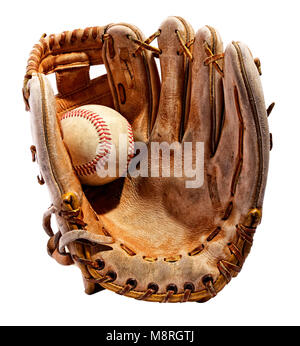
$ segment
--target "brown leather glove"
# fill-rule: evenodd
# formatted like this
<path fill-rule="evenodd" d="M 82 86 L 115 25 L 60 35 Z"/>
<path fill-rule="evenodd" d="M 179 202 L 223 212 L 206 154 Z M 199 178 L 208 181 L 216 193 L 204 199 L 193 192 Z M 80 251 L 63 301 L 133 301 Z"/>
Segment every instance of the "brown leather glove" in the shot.
<path fill-rule="evenodd" d="M 59 263 L 68 264 L 76 262 L 83 274 L 86 291 L 90 295 L 103 287 L 135 299 L 164 302 L 206 301 L 217 294 L 240 270 L 250 250 L 256 228 L 260 222 L 269 161 L 270 139 L 265 104 L 259 74 L 259 60 L 254 60 L 247 46 L 238 42 L 230 43 L 224 53 L 221 39 L 216 30 L 207 26 L 194 33 L 190 25 L 180 17 L 169 17 L 155 34 L 146 39 L 136 27 L 122 23 L 42 37 L 30 54 L 23 91 L 26 104 L 30 110 L 34 145 L 32 149 L 33 159 L 37 158 L 42 176 L 39 183 L 46 182 L 51 194 L 52 205 L 44 215 L 44 227 L 50 237 L 47 250 Z M 126 117 L 132 126 L 136 141 L 143 141 L 150 147 L 152 142 L 176 143 L 181 148 L 186 142 L 204 142 L 204 170 L 202 187 L 186 188 L 187 177 L 125 177 L 100 187 L 87 187 L 81 185 L 74 171 L 60 131 L 59 120 L 65 112 L 85 104 L 99 104 L 112 107 Z M 105 64 L 107 75 L 90 80 L 89 67 L 96 64 Z M 46 76 L 55 71 L 58 93 L 55 97 Z M 59 232 L 54 236 L 49 219 L 53 213 L 57 217 Z M 161 82 L 154 59 L 159 58 L 161 69 Z M 157 38 L 159 49 L 150 43 Z"/>

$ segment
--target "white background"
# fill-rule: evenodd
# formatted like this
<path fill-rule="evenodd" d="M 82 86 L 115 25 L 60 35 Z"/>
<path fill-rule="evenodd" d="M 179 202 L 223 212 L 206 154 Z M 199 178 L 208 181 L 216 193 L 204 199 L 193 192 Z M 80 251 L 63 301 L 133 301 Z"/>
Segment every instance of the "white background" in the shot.
<path fill-rule="evenodd" d="M 201 1 L 172 1 L 168 0 L 134 1 L 36 1 L 4 1 L 1 7 L 1 97 L 1 154 L 0 205 L 1 215 L 0 238 L 0 324 L 5 325 L 238 325 L 300 325 L 299 262 L 300 257 L 299 196 L 300 191 L 299 172 L 299 131 L 300 125 L 299 102 L 299 16 L 298 1 L 231 1 L 227 0 Z M 225 45 L 232 40 L 239 40 L 247 43 L 254 55 L 261 58 L 263 73 L 262 80 L 267 105 L 276 100 L 276 107 L 270 117 L 270 127 L 274 140 L 274 148 L 271 154 L 269 177 L 265 200 L 263 222 L 256 232 L 254 245 L 241 273 L 215 298 L 204 304 L 191 303 L 181 304 L 159 304 L 137 301 L 106 291 L 90 296 L 84 294 L 79 268 L 60 266 L 46 254 L 47 237 L 41 227 L 42 215 L 50 203 L 46 186 L 41 187 L 36 183 L 37 165 L 32 163 L 29 149 L 31 142 L 29 115 L 24 109 L 21 91 L 27 58 L 32 47 L 43 33 L 58 33 L 62 31 L 123 21 L 135 24 L 148 36 L 156 31 L 162 21 L 169 15 L 180 15 L 190 22 L 196 30 L 207 23 L 220 31 Z"/>

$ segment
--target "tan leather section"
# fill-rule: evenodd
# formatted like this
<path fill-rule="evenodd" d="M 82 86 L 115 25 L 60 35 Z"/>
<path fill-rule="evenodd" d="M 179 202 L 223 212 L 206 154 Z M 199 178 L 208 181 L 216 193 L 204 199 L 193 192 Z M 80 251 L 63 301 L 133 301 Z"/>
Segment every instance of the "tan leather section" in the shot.
<path fill-rule="evenodd" d="M 194 60 L 191 67 L 191 93 L 190 110 L 185 131 L 184 141 L 188 142 L 194 140 L 203 142 L 205 146 L 205 157 L 208 161 L 216 150 L 221 132 L 223 112 L 224 103 L 223 96 L 223 90 L 222 77 L 217 71 L 213 64 L 205 65 L 204 61 L 210 56 L 209 49 L 213 55 L 219 54 L 223 52 L 223 46 L 221 38 L 219 34 L 215 29 L 205 26 L 196 33 L 195 40 L 193 47 L 193 54 Z M 223 59 L 219 59 L 218 64 L 223 68 Z"/>
<path fill-rule="evenodd" d="M 73 169 L 69 155 L 63 142 L 56 114 L 55 104 L 55 100 L 51 86 L 47 79 L 44 75 L 40 74 L 31 79 L 29 86 L 31 95 L 29 100 L 32 116 L 31 118 L 32 132 L 37 152 L 37 161 L 43 163 L 40 168 L 43 177 L 50 191 L 53 204 L 59 211 L 63 208 L 62 199 L 63 194 L 69 192 L 75 193 L 78 198 L 83 210 L 84 220 L 88 225 L 87 230 L 91 232 L 102 233 L 102 226 L 97 216 L 83 194 L 81 185 Z M 68 230 L 68 226 L 61 217 L 57 214 L 61 228 L 62 234 Z"/>
<path fill-rule="evenodd" d="M 114 109 L 113 101 L 110 89 L 108 83 L 106 74 L 90 81 L 84 89 L 76 90 L 71 93 L 67 95 L 56 95 L 56 106 L 58 118 L 62 116 L 61 115 L 67 111 L 71 110 L 80 106 L 91 104 L 97 104 L 106 106 Z"/>
<path fill-rule="evenodd" d="M 204 288 L 201 278 L 209 272 L 216 281 L 219 275 L 216 263 L 223 258 L 230 257 L 230 253 L 226 245 L 229 242 L 235 240 L 235 226 L 231 226 L 212 242 L 206 242 L 204 237 L 199 239 L 199 244 L 202 240 L 205 248 L 201 253 L 195 256 L 189 256 L 187 249 L 191 250 L 197 243 L 195 240 L 188 248 L 187 244 L 183 244 L 182 248 L 177 250 L 176 255 L 180 255 L 173 261 L 167 261 L 167 252 L 155 253 L 153 249 L 148 249 L 146 243 L 144 247 L 136 245 L 132 248 L 136 251 L 136 255 L 130 255 L 119 245 L 123 243 L 123 237 L 118 234 L 118 240 L 117 244 L 112 245 L 114 251 L 108 251 L 101 253 L 101 257 L 106 263 L 105 270 L 97 272 L 91 270 L 92 275 L 96 277 L 103 275 L 110 270 L 116 272 L 118 276 L 114 283 L 123 286 L 126 281 L 130 278 L 135 278 L 137 281 L 136 291 L 146 291 L 149 283 L 154 282 L 159 285 L 159 293 L 165 292 L 167 286 L 171 283 L 175 284 L 178 288 L 178 292 L 183 293 L 185 282 L 194 282 L 196 292 Z M 163 237 L 169 240 L 169 249 L 165 246 L 164 250 L 172 253 L 171 248 L 175 242 L 171 240 L 168 234 L 164 234 Z M 155 261 L 149 261 L 144 258 L 151 255 L 155 258 Z M 164 244 L 159 244 L 156 237 L 152 243 L 156 242 L 156 246 L 163 246 Z M 136 238 L 142 237 L 141 232 L 136 232 Z M 180 234 L 175 228 L 174 232 L 180 238 Z M 110 229 L 111 233 L 115 235 L 115 229 Z M 140 238 L 141 243 L 146 238 Z M 132 244 L 125 242 L 130 247 Z M 164 223 L 161 227 L 165 227 Z"/>
<path fill-rule="evenodd" d="M 89 66 L 85 67 L 80 67 L 75 69 L 77 70 L 74 70 L 74 68 L 66 70 L 58 71 L 56 73 L 57 88 L 59 93 L 65 97 L 76 92 L 80 91 L 85 88 L 88 87 L 90 81 L 89 72 Z"/>
<path fill-rule="evenodd" d="M 43 36 L 37 44 L 33 48 L 28 59 L 25 79 L 30 78 L 33 73 L 41 72 L 41 66 L 43 66 L 43 62 L 46 58 L 45 66 L 55 66 L 60 59 L 64 60 L 65 58 L 60 58 L 59 55 L 63 55 L 69 53 L 73 54 L 71 60 L 74 64 L 77 57 L 78 62 L 82 62 L 82 56 L 78 53 L 85 52 L 91 65 L 103 63 L 101 55 L 102 47 L 102 37 L 106 27 L 91 27 L 93 28 L 79 29 L 68 31 L 58 34 L 54 34 L 47 36 Z M 70 59 L 68 55 L 66 59 Z"/>
<path fill-rule="evenodd" d="M 42 175 L 52 194 L 55 207 L 61 208 L 61 195 L 71 190 L 77 195 L 80 201 L 82 194 L 81 186 L 77 177 L 73 174 L 73 170 L 69 156 L 67 153 L 60 134 L 59 125 L 56 118 L 55 99 L 51 86 L 46 77 L 42 74 L 38 74 L 31 79 L 29 83 L 30 95 L 29 104 L 30 102 L 32 132 L 37 152 L 37 158 L 38 162 L 43 162 L 41 169 Z"/>
<path fill-rule="evenodd" d="M 196 189 L 185 189 L 185 178 L 130 178 L 95 190 L 86 194 L 93 207 L 117 243 L 111 252 L 90 254 L 92 258 L 102 258 L 108 264 L 104 271 L 111 270 L 117 272 L 117 278 L 109 288 L 118 291 L 130 277 L 137 280 L 136 292 L 145 292 L 150 282 L 158 283 L 160 293 L 166 292 L 167 284 L 174 283 L 182 295 L 185 282 L 190 278 L 199 293 L 205 288 L 202 278 L 210 274 L 218 291 L 218 282 L 223 280 L 217 264 L 223 260 L 232 261 L 232 266 L 238 263 L 237 258 L 231 254 L 227 244 L 239 242 L 236 225 L 245 221 L 245 216 L 253 206 L 251 195 L 255 194 L 260 176 L 264 175 L 266 171 L 259 172 L 259 134 L 256 130 L 253 112 L 250 108 L 249 90 L 244 86 L 245 74 L 250 79 L 250 88 L 255 89 L 254 95 L 257 105 L 265 104 L 259 87 L 251 83 L 259 83 L 259 77 L 253 61 L 248 58 L 246 51 L 242 50 L 242 58 L 237 59 L 236 55 L 225 53 L 225 63 L 222 54 L 222 42 L 218 33 L 211 28 L 205 27 L 196 34 L 193 52 L 194 59 L 191 65 L 191 102 L 184 135 L 184 143 L 190 141 L 203 141 L 205 145 L 205 160 L 204 185 Z M 174 140 L 178 138 L 182 114 L 184 95 L 182 74 L 184 70 L 184 58 L 177 54 L 177 37 L 170 38 L 176 29 L 181 31 L 183 38 L 186 27 L 181 27 L 182 22 L 172 18 L 161 26 L 162 31 L 160 39 L 162 74 L 162 89 L 157 119 L 151 140 Z M 262 106 L 258 111 L 263 131 L 267 131 L 264 122 L 265 108 Z M 266 160 L 268 147 L 263 144 L 261 151 Z M 235 85 L 242 100 L 238 106 L 236 96 Z M 163 31 L 166 26 L 166 39 L 171 45 L 164 44 Z M 218 68 L 213 64 L 215 56 L 219 57 Z M 245 63 L 244 72 L 240 72 L 241 60 Z M 105 203 L 107 194 L 111 197 L 109 203 Z M 231 277 L 237 274 L 233 271 L 227 275 Z M 250 161 L 255 169 L 250 171 Z M 100 275 L 91 270 L 92 276 Z M 245 165 L 240 165 L 241 159 L 245 161 Z M 224 99 L 223 82 L 226 91 Z M 209 45 L 208 49 L 204 45 L 204 41 Z M 153 300 L 160 299 L 158 294 Z M 166 59 L 163 59 L 165 49 Z M 265 179 L 260 186 L 264 186 Z M 174 257 L 174 261 L 167 260 Z M 133 291 L 131 295 L 137 297 Z"/>
<path fill-rule="evenodd" d="M 186 44 L 195 37 L 190 25 L 185 21 L 176 17 L 170 17 L 160 25 L 161 34 L 158 39 L 158 43 L 161 50 L 160 60 L 162 83 L 158 113 L 156 121 L 151 137 L 152 141 L 165 141 L 169 142 L 178 141 L 182 121 L 184 121 L 184 110 L 185 102 L 184 95 L 186 91 L 189 76 L 187 75 L 188 61 L 186 56 L 181 53 L 181 47 L 176 31 L 179 31 Z"/>
<path fill-rule="evenodd" d="M 228 45 L 225 54 L 224 84 L 225 100 L 225 118 L 223 131 L 216 157 L 213 159 L 213 163 L 218 167 L 220 196 L 227 196 L 233 193 L 233 198 L 235 207 L 234 212 L 238 209 L 242 216 L 241 219 L 245 218 L 249 210 L 253 208 L 261 208 L 265 187 L 268 168 L 269 154 L 269 133 L 267 121 L 267 116 L 263 93 L 258 72 L 249 49 L 241 43 Z M 233 151 L 236 153 L 234 158 L 229 153 Z M 229 180 L 232 184 L 227 184 Z"/>
<path fill-rule="evenodd" d="M 96 270 L 84 262 L 78 263 L 83 274 L 87 293 L 93 293 L 97 287 L 88 278 L 105 279 L 109 271 L 117 273 L 114 282 L 101 283 L 103 287 L 136 298 L 142 298 L 149 289 L 149 283 L 156 283 L 158 291 L 146 298 L 153 301 L 181 301 L 187 293 L 185 283 L 192 283 L 194 287 L 188 300 L 208 300 L 238 273 L 251 247 L 253 234 L 260 217 L 268 167 L 269 135 L 263 94 L 256 65 L 247 47 L 239 42 L 228 45 L 224 55 L 220 36 L 213 28 L 204 27 L 194 36 L 191 26 L 180 17 L 169 17 L 161 26 L 159 41 L 162 82 L 161 89 L 152 51 L 148 50 L 143 34 L 133 26 L 125 24 L 111 25 L 105 28 L 92 28 L 59 34 L 42 40 L 35 48 L 28 65 L 27 78 L 33 76 L 28 91 L 33 130 L 41 171 L 51 193 L 52 203 L 60 210 L 62 193 L 73 192 L 79 197 L 87 231 L 112 237 L 115 242 L 108 250 L 94 244 L 71 243 L 70 252 L 82 258 L 105 260 L 104 270 Z M 64 112 L 86 104 L 102 104 L 116 109 L 132 123 L 136 140 L 153 141 L 178 141 L 177 146 L 182 149 L 186 142 L 204 142 L 205 153 L 204 184 L 196 189 L 186 189 L 187 177 L 155 177 L 122 178 L 104 186 L 91 188 L 80 185 L 63 142 L 59 128 L 59 119 Z M 47 71 L 56 71 L 59 94 L 55 98 L 44 74 L 33 74 L 41 66 Z M 88 65 L 105 62 L 107 74 L 89 82 Z M 66 233 L 71 227 L 57 212 L 58 226 Z M 136 286 L 128 292 L 128 279 L 136 279 Z M 170 283 L 176 286 L 176 292 L 166 292 Z M 171 168 L 175 159 L 171 155 Z M 193 162 L 197 159 L 193 151 Z"/>
<path fill-rule="evenodd" d="M 89 66 L 89 59 L 88 55 L 84 52 L 80 52 L 76 53 L 68 53 L 60 55 L 50 56 L 46 57 L 41 63 L 39 69 L 41 73 L 47 74 L 52 73 L 56 71 L 67 69 L 77 68 L 82 67 Z"/>
<path fill-rule="evenodd" d="M 148 51 L 143 51 L 136 55 L 135 53 L 140 46 L 129 38 L 144 40 L 144 36 L 136 27 L 126 24 L 110 25 L 106 33 L 108 36 L 104 41 L 103 56 L 114 101 L 115 109 L 121 113 L 128 120 L 132 126 L 135 138 L 138 140 L 147 141 L 157 112 L 158 101 L 160 84 L 157 70 L 152 53 Z"/>

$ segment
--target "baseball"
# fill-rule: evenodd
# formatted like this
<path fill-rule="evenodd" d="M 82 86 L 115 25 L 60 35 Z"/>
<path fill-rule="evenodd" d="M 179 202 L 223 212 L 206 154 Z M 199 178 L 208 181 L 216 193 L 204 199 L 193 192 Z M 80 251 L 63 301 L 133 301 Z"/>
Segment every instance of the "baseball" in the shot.
<path fill-rule="evenodd" d="M 120 114 L 116 111 L 108 107 L 99 105 L 86 105 L 67 112 L 61 118 L 61 124 L 63 139 L 66 146 L 70 154 L 74 169 L 82 184 L 93 185 L 93 186 L 106 184 L 124 175 L 127 171 L 128 165 L 134 153 L 134 146 L 133 135 L 131 127 L 127 120 Z"/>

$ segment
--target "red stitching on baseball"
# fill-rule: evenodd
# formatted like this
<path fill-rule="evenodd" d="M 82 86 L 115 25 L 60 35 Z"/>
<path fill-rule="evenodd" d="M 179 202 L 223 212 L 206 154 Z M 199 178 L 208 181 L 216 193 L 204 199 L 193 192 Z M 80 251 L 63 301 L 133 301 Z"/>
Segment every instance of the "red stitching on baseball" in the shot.
<path fill-rule="evenodd" d="M 75 166 L 74 167 L 75 172 L 80 176 L 85 176 L 96 173 L 96 167 L 98 163 L 103 167 L 108 160 L 109 156 L 111 152 L 112 142 L 112 136 L 109 128 L 105 120 L 98 114 L 88 110 L 79 109 L 75 109 L 66 113 L 62 116 L 61 121 L 68 118 L 73 117 L 78 117 L 83 118 L 91 122 L 97 132 L 99 139 L 100 148 L 96 156 L 92 160 L 87 163 Z M 127 126 L 128 132 L 128 139 L 129 143 L 127 164 L 127 166 L 134 155 L 134 139 L 132 129 L 129 122 Z"/>
<path fill-rule="evenodd" d="M 132 129 L 129 123 L 127 127 L 128 129 L 128 133 L 129 145 L 128 152 L 127 167 L 129 163 L 132 158 L 133 158 L 134 154 L 134 139 Z"/>
<path fill-rule="evenodd" d="M 66 113 L 62 116 L 61 121 L 68 118 L 72 117 L 76 117 L 83 118 L 89 121 L 94 127 L 98 135 L 99 139 L 100 149 L 96 156 L 92 160 L 87 163 L 75 166 L 74 167 L 75 172 L 80 176 L 84 176 L 96 173 L 96 166 L 99 160 L 103 166 L 107 161 L 111 151 L 111 144 L 112 138 L 109 127 L 103 118 L 98 114 L 88 110 L 79 109 L 75 109 Z"/>

